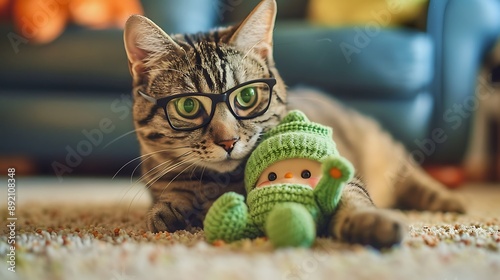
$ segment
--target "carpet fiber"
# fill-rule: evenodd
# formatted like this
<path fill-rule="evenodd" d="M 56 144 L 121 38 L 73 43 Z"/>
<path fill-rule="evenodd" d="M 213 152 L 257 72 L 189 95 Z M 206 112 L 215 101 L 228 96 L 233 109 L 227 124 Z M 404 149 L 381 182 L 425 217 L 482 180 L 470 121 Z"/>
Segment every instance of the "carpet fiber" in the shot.
<path fill-rule="evenodd" d="M 18 192 L 15 272 L 9 271 L 9 253 L 7 219 L 7 206 L 2 201 L 0 212 L 1 218 L 0 256 L 5 260 L 0 263 L 0 279 L 111 279 L 119 280 L 132 279 L 444 279 L 499 279 L 500 271 L 500 186 L 466 186 L 458 191 L 470 205 L 468 215 L 404 212 L 409 224 L 408 234 L 402 245 L 382 252 L 366 247 L 343 244 L 327 239 L 318 239 L 312 249 L 290 249 L 274 250 L 266 239 L 247 240 L 231 244 L 209 244 L 204 241 L 203 231 L 198 230 L 153 234 L 145 229 L 145 215 L 149 201 L 145 198 L 131 198 L 123 195 L 124 190 L 117 187 L 122 181 L 106 187 L 106 182 L 81 183 L 68 181 L 66 188 L 46 185 L 18 187 Z M 36 185 L 27 182 L 23 185 Z"/>

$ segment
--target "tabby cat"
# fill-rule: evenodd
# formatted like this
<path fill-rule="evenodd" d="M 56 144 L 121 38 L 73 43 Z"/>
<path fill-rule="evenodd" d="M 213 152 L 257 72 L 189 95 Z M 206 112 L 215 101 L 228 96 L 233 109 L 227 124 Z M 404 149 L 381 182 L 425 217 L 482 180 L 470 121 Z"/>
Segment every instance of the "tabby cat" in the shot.
<path fill-rule="evenodd" d="M 231 191 L 243 193 L 243 169 L 247 158 L 264 131 L 276 125 L 289 109 L 299 109 L 306 113 L 311 120 L 333 127 L 335 140 L 340 153 L 353 162 L 360 176 L 346 186 L 337 212 L 330 222 L 329 232 L 336 240 L 386 247 L 400 242 L 405 232 L 404 223 L 391 212 L 374 207 L 398 207 L 422 210 L 464 212 L 463 204 L 446 192 L 441 185 L 429 177 L 409 159 L 408 153 L 372 120 L 342 106 L 334 100 L 314 91 L 302 90 L 287 93 L 286 87 L 275 66 L 272 54 L 272 39 L 276 10 L 275 0 L 263 0 L 241 24 L 204 33 L 169 36 L 150 20 L 141 16 L 132 16 L 127 22 L 124 37 L 130 70 L 133 77 L 134 119 L 142 155 L 143 180 L 151 192 L 153 203 L 146 222 L 151 231 L 174 231 L 194 226 L 201 227 L 204 216 L 211 203 L 224 192 Z M 267 90 L 273 90 L 267 111 L 247 119 L 245 111 L 247 84 L 260 79 L 276 80 Z M 250 88 L 258 94 L 266 90 L 256 86 Z M 207 93 L 196 97 L 181 93 Z"/>

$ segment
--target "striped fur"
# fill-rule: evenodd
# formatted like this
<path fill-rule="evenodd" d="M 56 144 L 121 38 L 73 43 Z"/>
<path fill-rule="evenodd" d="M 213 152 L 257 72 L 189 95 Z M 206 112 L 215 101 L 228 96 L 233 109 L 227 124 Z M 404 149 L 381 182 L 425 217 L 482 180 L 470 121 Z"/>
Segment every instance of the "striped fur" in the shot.
<path fill-rule="evenodd" d="M 345 241 L 372 245 L 376 247 L 385 247 L 400 242 L 404 228 L 402 222 L 392 214 L 375 206 L 389 207 L 399 205 L 404 207 L 442 211 L 463 211 L 461 204 L 442 190 L 440 185 L 429 178 L 409 160 L 406 151 L 387 134 L 372 120 L 342 106 L 334 100 L 314 91 L 302 90 L 288 94 L 272 59 L 272 33 L 276 11 L 275 0 L 263 0 L 239 26 L 218 29 L 207 33 L 174 35 L 169 36 L 147 18 L 136 16 L 130 17 L 125 30 L 125 44 L 134 85 L 134 120 L 141 149 L 143 174 L 141 178 L 150 190 L 154 203 L 148 218 L 148 226 L 153 231 L 173 231 L 194 226 L 201 226 L 205 213 L 213 201 L 224 192 L 231 191 L 243 193 L 243 169 L 245 161 L 263 132 L 276 125 L 289 109 L 296 108 L 303 111 L 313 120 L 333 127 L 336 141 L 340 152 L 353 162 L 361 178 L 368 183 L 366 188 L 359 178 L 347 185 L 338 210 L 329 227 L 331 236 Z M 218 94 L 243 82 L 272 76 L 277 79 L 270 108 L 264 115 L 250 120 L 236 120 L 231 114 L 225 104 L 219 104 L 211 123 L 205 127 L 189 132 L 179 132 L 170 128 L 162 108 L 148 102 L 138 94 L 138 89 L 155 98 L 188 92 L 200 92 Z M 238 139 L 232 151 L 228 152 L 216 143 L 228 139 Z"/>

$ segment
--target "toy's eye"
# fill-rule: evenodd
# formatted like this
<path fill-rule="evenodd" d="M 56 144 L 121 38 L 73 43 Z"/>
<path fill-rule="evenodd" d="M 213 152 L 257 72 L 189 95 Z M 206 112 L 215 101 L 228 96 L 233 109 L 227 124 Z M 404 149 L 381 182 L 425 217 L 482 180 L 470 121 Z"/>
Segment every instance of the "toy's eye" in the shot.
<path fill-rule="evenodd" d="M 277 177 L 276 173 L 272 172 L 268 174 L 268 179 L 269 181 L 273 181 L 277 179 Z"/>
<path fill-rule="evenodd" d="M 310 178 L 311 176 L 311 172 L 308 170 L 303 170 L 301 174 L 301 177 L 305 179 Z"/>

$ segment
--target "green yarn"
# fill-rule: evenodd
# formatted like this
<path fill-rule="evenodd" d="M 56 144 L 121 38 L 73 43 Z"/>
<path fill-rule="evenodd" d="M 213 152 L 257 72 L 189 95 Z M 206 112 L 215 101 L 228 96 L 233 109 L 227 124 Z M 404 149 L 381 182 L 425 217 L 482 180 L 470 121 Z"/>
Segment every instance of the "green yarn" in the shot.
<path fill-rule="evenodd" d="M 322 170 L 324 174 L 314 190 L 317 198 L 319 199 L 316 200 L 321 211 L 325 215 L 329 215 L 333 214 L 341 198 L 342 192 L 345 182 L 349 182 L 353 178 L 354 168 L 348 160 L 339 156 L 330 156 L 322 160 Z M 332 178 L 329 172 L 333 169 L 340 170 L 341 177 L 337 178 Z"/>
<path fill-rule="evenodd" d="M 318 230 L 324 227 L 334 213 L 341 198 L 343 188 L 353 177 L 354 169 L 351 163 L 339 155 L 332 137 L 332 129 L 309 121 L 301 111 L 291 111 L 278 125 L 263 135 L 262 141 L 250 156 L 245 169 L 245 187 L 247 191 L 247 200 L 245 205 L 243 196 L 235 193 L 226 193 L 216 200 L 207 213 L 204 223 L 206 239 L 210 242 L 220 239 L 229 242 L 247 238 L 254 238 L 265 234 L 276 247 L 302 246 L 307 247 L 312 245 Z M 283 160 L 297 158 L 314 160 L 322 163 L 322 174 L 321 178 L 314 188 L 307 185 L 284 183 L 269 184 L 263 187 L 256 188 L 256 184 L 262 172 L 274 163 Z"/>
<path fill-rule="evenodd" d="M 316 227 L 315 222 L 308 211 L 303 205 L 297 203 L 288 202 L 282 203 L 276 205 L 269 214 L 266 225 L 265 231 L 268 237 L 276 247 L 310 247 L 314 242 L 316 235 Z"/>
<path fill-rule="evenodd" d="M 255 238 L 263 235 L 263 231 L 256 226 L 249 217 L 247 205 L 245 203 L 242 195 L 233 192 L 229 192 L 224 194 L 216 200 L 209 210 L 205 218 L 204 223 L 205 236 L 208 242 L 213 242 L 217 240 L 223 240 L 227 242 L 231 242 L 246 238 Z"/>
<path fill-rule="evenodd" d="M 244 198 L 243 196 L 233 192 L 229 192 L 224 194 L 216 200 L 209 211 L 213 212 L 204 219 L 204 227 L 207 240 L 210 242 L 220 239 L 231 242 L 241 239 L 243 235 L 248 219 L 248 210 L 247 206 L 244 202 Z"/>
<path fill-rule="evenodd" d="M 310 187 L 296 184 L 281 184 L 279 185 L 273 185 L 269 187 L 265 187 L 252 190 L 247 196 L 247 203 L 249 210 L 250 217 L 258 228 L 264 232 L 264 229 L 267 216 L 272 209 L 278 204 L 286 202 L 294 202 L 305 206 L 306 209 L 314 219 L 317 219 L 319 212 L 313 191 Z"/>
<path fill-rule="evenodd" d="M 338 155 L 335 142 L 332 139 L 332 132 L 331 128 L 315 123 L 310 122 L 302 112 L 294 110 L 290 112 L 280 123 L 278 126 L 270 130 L 263 136 L 263 140 L 256 148 L 248 159 L 245 170 L 245 185 L 247 193 L 254 188 L 257 181 L 263 170 L 274 163 L 281 160 L 295 158 L 301 158 L 319 161 L 329 155 Z"/>

